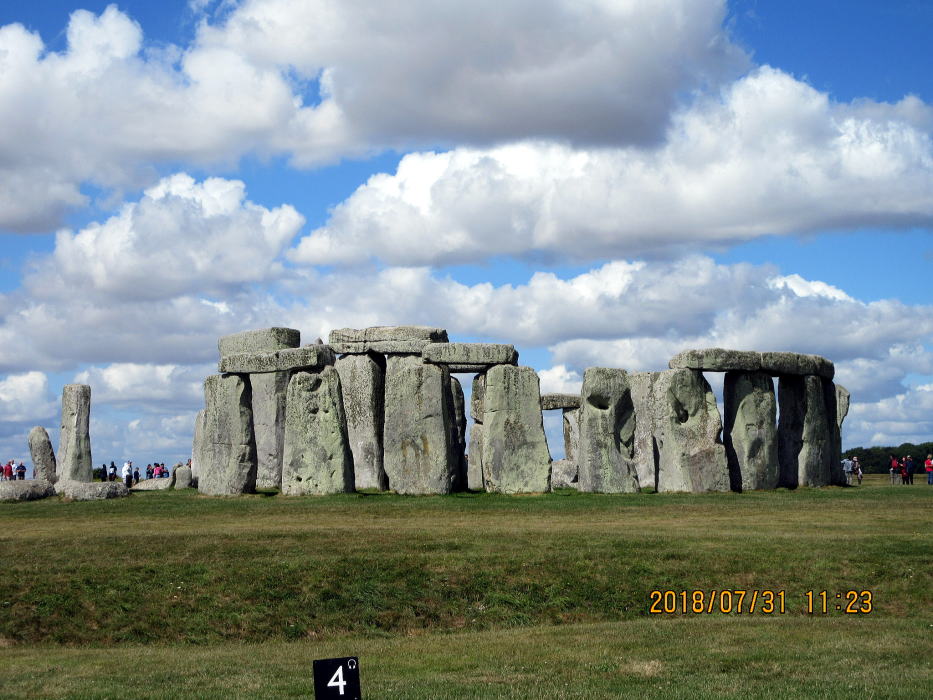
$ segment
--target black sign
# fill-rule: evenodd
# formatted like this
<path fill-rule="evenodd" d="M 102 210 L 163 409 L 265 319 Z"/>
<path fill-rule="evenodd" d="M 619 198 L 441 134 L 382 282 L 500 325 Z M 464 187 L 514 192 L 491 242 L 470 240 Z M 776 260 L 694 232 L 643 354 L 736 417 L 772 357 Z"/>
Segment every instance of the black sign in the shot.
<path fill-rule="evenodd" d="M 361 700 L 359 668 L 359 662 L 357 657 L 313 660 L 313 669 L 315 696 L 315 700 Z"/>

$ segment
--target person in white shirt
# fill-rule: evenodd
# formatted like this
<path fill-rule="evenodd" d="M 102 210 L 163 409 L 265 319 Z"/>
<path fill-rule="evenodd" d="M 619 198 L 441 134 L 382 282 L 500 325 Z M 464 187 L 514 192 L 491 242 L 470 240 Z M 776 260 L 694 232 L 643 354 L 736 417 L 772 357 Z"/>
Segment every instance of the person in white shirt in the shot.
<path fill-rule="evenodd" d="M 122 476 L 125 484 L 128 489 L 132 486 L 132 461 L 126 461 L 123 466 L 122 471 Z"/>

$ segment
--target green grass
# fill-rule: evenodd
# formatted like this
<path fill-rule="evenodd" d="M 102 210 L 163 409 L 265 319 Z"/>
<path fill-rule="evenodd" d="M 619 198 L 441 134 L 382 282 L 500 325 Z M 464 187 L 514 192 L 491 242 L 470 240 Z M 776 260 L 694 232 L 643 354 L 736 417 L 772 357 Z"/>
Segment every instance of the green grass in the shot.
<path fill-rule="evenodd" d="M 933 486 L 887 487 L 884 476 L 867 478 L 864 487 L 704 495 L 645 494 L 609 496 L 566 492 L 540 497 L 511 497 L 482 494 L 415 498 L 368 494 L 337 497 L 290 499 L 261 495 L 232 500 L 203 498 L 194 493 L 152 492 L 100 503 L 64 503 L 54 500 L 0 506 L 0 695 L 18 697 L 309 697 L 311 659 L 359 653 L 366 698 L 526 698 L 617 697 L 630 692 L 647 697 L 915 696 L 933 680 Z M 785 615 L 647 615 L 650 590 L 739 589 L 786 590 Z M 858 616 L 806 614 L 804 590 L 873 590 L 874 611 Z"/>

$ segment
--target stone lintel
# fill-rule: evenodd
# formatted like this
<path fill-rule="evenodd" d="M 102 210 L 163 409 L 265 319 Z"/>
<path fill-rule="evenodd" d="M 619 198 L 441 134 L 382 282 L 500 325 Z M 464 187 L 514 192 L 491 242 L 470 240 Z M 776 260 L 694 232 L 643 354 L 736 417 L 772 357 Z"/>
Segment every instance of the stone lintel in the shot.
<path fill-rule="evenodd" d="M 831 361 L 821 356 L 786 352 L 766 352 L 731 350 L 719 348 L 709 348 L 682 351 L 672 358 L 668 364 L 671 369 L 688 369 L 717 372 L 740 371 L 750 372 L 761 371 L 775 376 L 794 375 L 806 376 L 811 375 L 832 379 L 834 375 L 834 366 Z"/>
<path fill-rule="evenodd" d="M 420 355 L 425 346 L 429 345 L 431 341 L 419 340 L 401 340 L 395 341 L 388 340 L 384 341 L 364 341 L 358 342 L 332 341 L 329 346 L 339 355 L 352 354 L 364 354 L 373 353 L 387 355 Z"/>
<path fill-rule="evenodd" d="M 552 393 L 541 395 L 540 404 L 542 410 L 571 409 L 578 409 L 581 405 L 581 396 L 573 394 Z"/>
<path fill-rule="evenodd" d="M 513 345 L 507 344 L 477 343 L 434 343 L 424 347 L 422 357 L 425 362 L 433 364 L 472 366 L 516 365 L 518 360 L 518 354 Z"/>
<path fill-rule="evenodd" d="M 218 340 L 218 347 L 221 357 L 238 354 L 249 353 L 271 352 L 288 348 L 297 348 L 300 344 L 300 332 L 295 329 L 279 327 L 246 331 L 224 336 Z"/>
<path fill-rule="evenodd" d="M 448 335 L 446 330 L 441 328 L 422 326 L 377 326 L 361 329 L 344 328 L 332 330 L 329 335 L 329 343 L 332 345 L 340 343 L 371 343 L 389 341 L 419 341 L 439 343 L 448 343 Z"/>
<path fill-rule="evenodd" d="M 299 348 L 292 348 L 263 353 L 240 353 L 222 357 L 219 366 L 220 373 L 227 374 L 258 373 L 298 370 L 317 370 L 329 365 L 333 365 L 335 361 L 334 351 L 327 345 L 310 345 Z"/>

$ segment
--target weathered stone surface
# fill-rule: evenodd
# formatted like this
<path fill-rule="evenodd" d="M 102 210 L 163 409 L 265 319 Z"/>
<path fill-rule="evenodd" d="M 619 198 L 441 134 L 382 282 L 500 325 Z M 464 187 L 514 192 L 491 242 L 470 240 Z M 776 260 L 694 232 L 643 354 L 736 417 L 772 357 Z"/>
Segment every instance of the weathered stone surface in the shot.
<path fill-rule="evenodd" d="M 198 413 L 195 420 L 193 435 L 192 454 L 192 475 L 193 485 L 197 486 L 198 478 L 203 465 L 208 464 L 210 460 L 210 455 L 206 438 L 207 432 L 206 413 L 206 409 L 201 409 Z"/>
<path fill-rule="evenodd" d="M 483 469 L 486 491 L 507 493 L 540 493 L 550 489 L 550 457 L 543 426 L 538 375 L 532 368 L 509 365 L 496 365 L 487 372 L 484 402 L 483 427 Z"/>
<path fill-rule="evenodd" d="M 466 422 L 465 399 L 461 384 L 457 378 L 450 376 L 450 395 L 452 403 L 451 409 L 454 419 L 451 425 L 452 434 L 453 456 L 456 463 L 456 472 L 453 490 L 461 491 L 467 488 L 468 482 L 466 454 Z"/>
<path fill-rule="evenodd" d="M 207 495 L 230 496 L 254 492 L 257 478 L 257 463 L 251 403 L 251 389 L 249 383 L 237 375 L 220 376 L 212 375 L 205 380 L 205 411 L 203 441 L 199 463 L 198 486 L 200 492 Z"/>
<path fill-rule="evenodd" d="M 242 353 L 232 354 L 222 357 L 218 365 L 220 373 L 263 373 L 308 370 L 316 370 L 335 364 L 335 352 L 330 346 L 314 344 L 298 348 L 292 348 L 267 352 Z"/>
<path fill-rule="evenodd" d="M 340 377 L 343 402 L 347 423 L 347 431 L 354 464 L 355 486 L 358 490 L 366 488 L 384 490 L 389 486 L 383 463 L 383 443 L 385 379 L 385 359 L 380 355 L 348 355 L 338 359 L 335 366 Z"/>
<path fill-rule="evenodd" d="M 628 373 L 628 378 L 635 415 L 634 451 L 633 458 L 640 488 L 651 488 L 657 490 L 658 453 L 655 438 L 657 415 L 653 392 L 658 373 L 648 372 Z"/>
<path fill-rule="evenodd" d="M 423 348 L 422 355 L 423 361 L 435 364 L 460 365 L 473 365 L 486 366 L 500 364 L 517 364 L 518 354 L 513 345 L 503 344 L 477 343 L 433 343 Z"/>
<path fill-rule="evenodd" d="M 578 489 L 578 470 L 576 462 L 568 459 L 557 460 L 552 462 L 551 485 L 552 490 L 563 488 Z"/>
<path fill-rule="evenodd" d="M 80 482 L 60 479 L 54 486 L 56 493 L 75 501 L 86 501 L 103 500 L 128 496 L 129 492 L 125 485 L 122 481 L 106 482 Z"/>
<path fill-rule="evenodd" d="M 851 398 L 850 392 L 844 387 L 836 383 L 835 387 L 836 393 L 836 402 L 837 412 L 836 417 L 837 425 L 840 430 L 849 410 Z"/>
<path fill-rule="evenodd" d="M 337 354 L 360 354 L 375 353 L 387 355 L 420 355 L 422 351 L 431 342 L 422 340 L 400 340 L 394 341 L 389 340 L 385 341 L 347 342 L 331 342 L 330 346 Z"/>
<path fill-rule="evenodd" d="M 192 469 L 187 466 L 180 466 L 173 470 L 172 477 L 173 477 L 173 488 L 177 490 L 189 488 L 193 485 L 192 474 Z"/>
<path fill-rule="evenodd" d="M 711 387 L 700 371 L 681 369 L 657 373 L 653 382 L 652 393 L 655 410 L 655 435 L 657 455 L 657 488 L 658 492 L 683 491 L 728 491 L 730 487 L 728 468 L 724 445 L 721 440 L 722 422 Z"/>
<path fill-rule="evenodd" d="M 62 396 L 61 430 L 59 445 L 58 478 L 63 480 L 85 482 L 92 482 L 93 474 L 89 428 L 91 393 L 90 386 L 82 384 L 69 384 L 64 386 Z"/>
<path fill-rule="evenodd" d="M 482 364 L 446 364 L 445 366 L 451 374 L 474 374 L 484 373 L 489 369 L 490 365 Z"/>
<path fill-rule="evenodd" d="M 731 488 L 735 491 L 776 488 L 778 482 L 779 472 L 777 448 L 776 404 L 773 382 L 769 374 L 762 372 L 729 372 L 725 374 L 724 391 L 725 428 L 724 439 L 729 468 Z"/>
<path fill-rule="evenodd" d="M 47 479 L 36 479 L 34 480 L 0 481 L 0 502 L 5 502 L 28 501 L 37 500 L 51 496 L 55 494 L 55 489 L 52 483 Z"/>
<path fill-rule="evenodd" d="M 563 432 L 565 459 L 576 462 L 580 441 L 579 421 L 580 409 L 564 409 L 562 416 Z"/>
<path fill-rule="evenodd" d="M 829 454 L 828 461 L 830 473 L 830 483 L 836 485 L 843 486 L 847 485 L 847 479 L 843 470 L 842 461 L 841 431 L 838 422 L 838 408 L 837 404 L 838 394 L 836 387 L 832 380 L 820 377 L 822 387 L 829 435 Z"/>
<path fill-rule="evenodd" d="M 581 405 L 581 399 L 579 395 L 569 394 L 552 393 L 542 395 L 540 404 L 542 410 L 571 409 L 578 409 Z"/>
<path fill-rule="evenodd" d="M 57 478 L 55 456 L 48 433 L 44 427 L 36 426 L 30 432 L 28 436 L 28 443 L 32 462 L 34 466 L 37 480 L 45 480 L 54 483 Z"/>
<path fill-rule="evenodd" d="M 474 423 L 471 428 L 468 452 L 467 469 L 467 488 L 472 491 L 483 491 L 485 488 L 484 484 L 483 471 L 482 448 L 484 426 L 480 423 Z"/>
<path fill-rule="evenodd" d="M 743 351 L 718 348 L 709 348 L 705 349 L 686 350 L 674 356 L 669 363 L 670 369 L 693 369 L 703 371 L 731 371 L 735 370 L 748 371 L 758 371 L 761 367 L 761 353 L 754 351 Z"/>
<path fill-rule="evenodd" d="M 483 419 L 484 405 L 485 385 L 486 377 L 485 372 L 476 374 L 473 380 L 471 394 L 471 403 L 470 414 L 473 420 L 481 424 Z"/>
<path fill-rule="evenodd" d="M 250 374 L 251 401 L 257 456 L 257 488 L 280 488 L 284 445 L 284 433 L 286 394 L 290 373 L 286 372 Z"/>
<path fill-rule="evenodd" d="M 331 330 L 329 337 L 329 343 L 357 343 L 391 341 L 421 341 L 435 343 L 448 343 L 448 335 L 446 329 L 423 326 L 377 326 L 363 329 L 355 329 L 345 328 Z"/>
<path fill-rule="evenodd" d="M 270 352 L 287 348 L 297 348 L 300 343 L 300 332 L 295 329 L 274 327 L 262 329 L 246 331 L 221 337 L 218 342 L 218 349 L 221 357 L 237 354 Z"/>
<path fill-rule="evenodd" d="M 419 356 L 390 356 L 387 360 L 384 444 L 384 464 L 390 488 L 401 494 L 448 494 L 454 487 L 457 465 L 453 452 L 451 424 L 455 421 L 451 409 L 449 373 L 444 366 L 424 364 Z"/>
<path fill-rule="evenodd" d="M 635 416 L 627 374 L 623 369 L 597 368 L 586 368 L 581 394 L 582 402 L 579 415 L 580 443 L 576 458 L 579 470 L 579 490 L 586 492 L 633 492 L 639 489 L 638 480 L 633 461 Z"/>
<path fill-rule="evenodd" d="M 130 487 L 130 491 L 144 491 L 167 490 L 171 489 L 175 484 L 176 480 L 175 473 L 173 472 L 168 478 L 160 478 L 144 479 Z"/>
<path fill-rule="evenodd" d="M 820 377 L 784 375 L 780 378 L 778 396 L 779 405 L 778 456 L 780 467 L 779 485 L 791 488 L 799 486 L 825 486 L 831 482 L 832 474 L 830 461 L 832 457 L 831 438 L 822 383 Z"/>
<path fill-rule="evenodd" d="M 282 478 L 282 493 L 286 495 L 325 494 L 352 492 L 354 488 L 353 460 L 348 437 L 339 374 L 333 367 L 327 367 L 320 373 L 295 372 L 289 383 L 287 393 L 284 454 Z"/>

